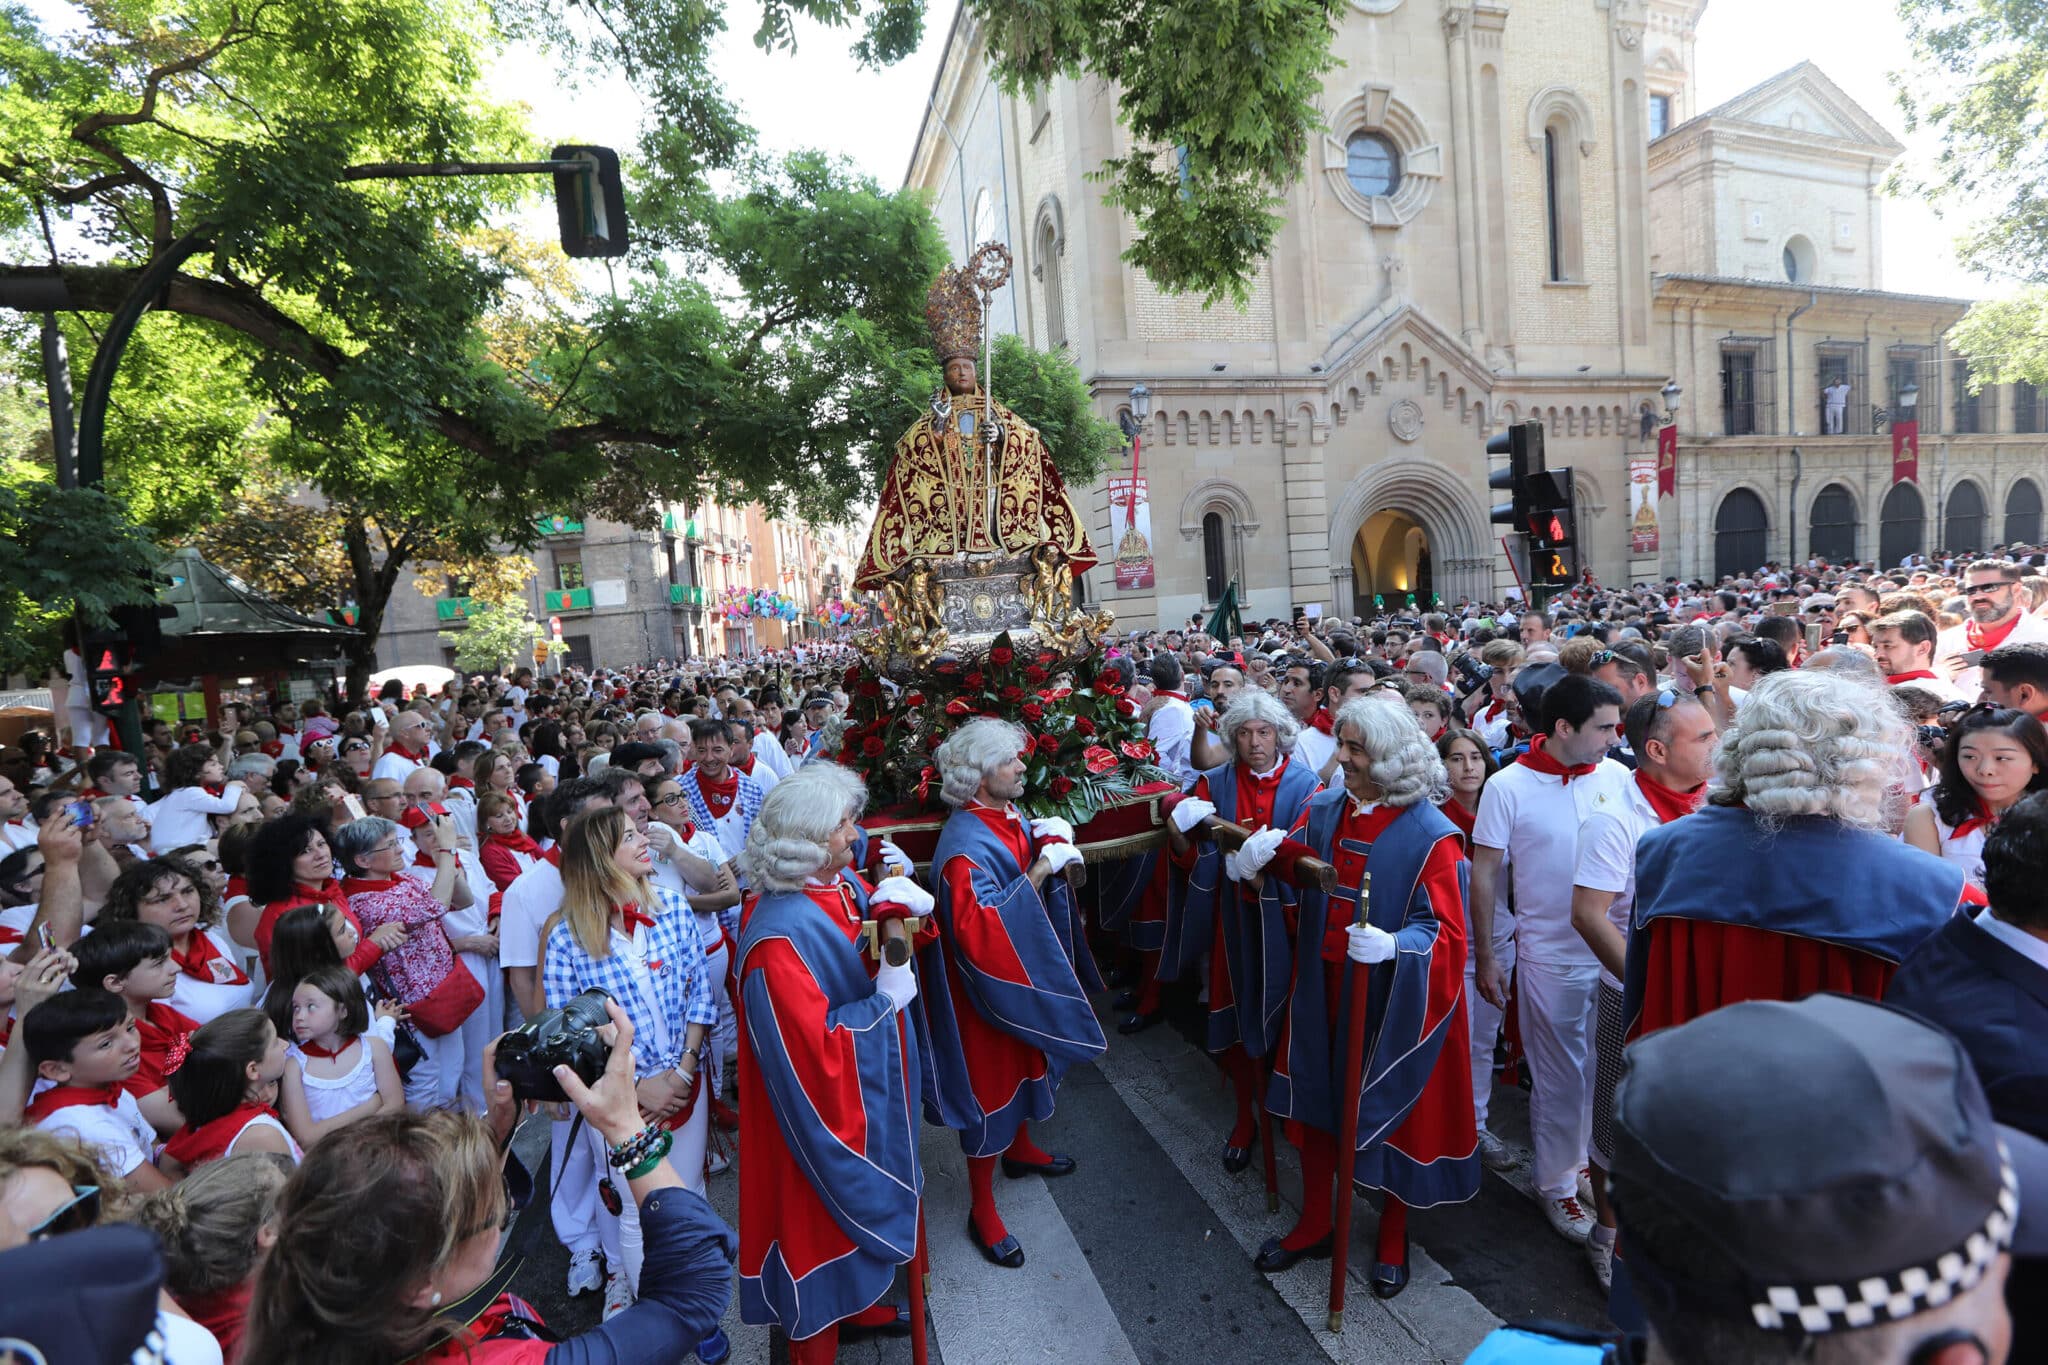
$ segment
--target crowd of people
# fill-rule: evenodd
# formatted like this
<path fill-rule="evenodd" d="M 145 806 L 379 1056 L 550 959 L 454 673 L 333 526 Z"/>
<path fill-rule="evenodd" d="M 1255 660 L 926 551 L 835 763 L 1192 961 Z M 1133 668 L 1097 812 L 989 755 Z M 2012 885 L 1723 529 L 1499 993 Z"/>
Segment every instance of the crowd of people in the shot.
<path fill-rule="evenodd" d="M 1653 1359 L 2002 1361 L 2043 1340 L 2019 1298 L 2042 1234 L 2022 1210 L 2048 1123 L 2048 1070 L 2027 1027 L 2048 1009 L 2048 796 L 2048 579 L 2035 552 L 1907 567 L 1775 565 L 1724 583 L 1577 589 L 1537 610 L 1470 602 L 1418 613 L 1125 633 L 1094 666 L 1145 724 L 1165 775 L 1160 846 L 1078 879 L 1086 832 L 1021 810 L 1028 729 L 992 715 L 955 726 L 931 755 L 947 817 L 919 857 L 861 825 L 867 792 L 837 757 L 854 651 L 475 678 L 368 701 L 231 702 L 213 727 L 152 723 L 143 753 L 32 741 L 0 758 L 0 1006 L 0 1258 L 7 1281 L 158 1265 L 141 1326 L 167 1360 L 725 1358 L 724 1307 L 782 1331 L 797 1362 L 829 1361 L 850 1336 L 911 1330 L 897 1287 L 964 1244 L 1006 1269 L 1028 1261 L 998 1209 L 996 1179 L 1059 1178 L 1078 1162 L 1033 1140 L 1067 1072 L 1109 1046 L 1100 1010 L 1131 1035 L 1190 1005 L 1235 1101 L 1218 1160 L 1235 1177 L 1295 1149 L 1303 1206 L 1254 1257 L 1260 1273 L 1344 1253 L 1355 1188 L 1374 1192 L 1373 1293 L 1391 1299 L 1409 1284 L 1408 1210 L 1458 1202 L 1524 1159 L 1488 1127 L 1497 1085 L 1527 1084 L 1535 1210 L 1615 1296 L 1615 1322 L 1649 1329 Z M 566 1292 L 599 1296 L 593 1339 L 557 1344 L 496 1268 L 525 1181 L 503 1155 L 526 1106 L 496 1076 L 498 1038 L 596 989 L 607 996 L 606 1073 L 560 1076 L 541 1219 L 568 1253 Z M 959 1134 L 972 1204 L 966 1230 L 923 1228 L 918 1133 L 929 1122 Z M 123 1317 L 65 1320 L 78 1359 L 102 1359 Z M 715 1178 L 738 1180 L 737 1238 L 702 1199 Z M 1530 1330 L 1489 1340 L 1490 1360 L 1559 1346 Z"/>

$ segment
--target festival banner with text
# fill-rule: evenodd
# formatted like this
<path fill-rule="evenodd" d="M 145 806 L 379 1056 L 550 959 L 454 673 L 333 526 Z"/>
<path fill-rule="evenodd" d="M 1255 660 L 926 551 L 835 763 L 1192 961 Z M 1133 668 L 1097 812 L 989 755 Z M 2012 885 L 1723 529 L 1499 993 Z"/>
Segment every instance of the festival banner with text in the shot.
<path fill-rule="evenodd" d="M 1632 459 L 1629 464 L 1631 507 L 1630 541 L 1632 554 L 1653 554 L 1659 551 L 1659 527 L 1656 504 L 1658 495 L 1659 466 L 1657 461 L 1646 459 Z"/>
<path fill-rule="evenodd" d="M 1112 532 L 1116 539 L 1115 560 L 1115 581 L 1119 590 L 1153 589 L 1155 578 L 1147 479 L 1143 476 L 1113 476 L 1108 480 L 1112 513 Z"/>

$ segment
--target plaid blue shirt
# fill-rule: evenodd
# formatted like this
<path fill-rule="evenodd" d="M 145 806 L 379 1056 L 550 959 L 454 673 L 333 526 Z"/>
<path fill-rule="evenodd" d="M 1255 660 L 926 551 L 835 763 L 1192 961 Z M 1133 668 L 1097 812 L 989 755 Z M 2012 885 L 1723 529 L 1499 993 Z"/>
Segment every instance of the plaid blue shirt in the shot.
<path fill-rule="evenodd" d="M 683 898 L 664 888 L 654 887 L 656 922 L 644 931 L 646 974 L 636 971 L 631 954 L 623 950 L 631 940 L 612 929 L 610 954 L 596 959 L 586 953 L 564 920 L 551 931 L 544 947 L 543 984 L 548 1008 L 559 1008 L 587 988 L 598 987 L 609 993 L 633 1021 L 636 1075 L 645 1077 L 679 1065 L 689 1023 L 713 1028 L 719 1020 L 695 916 Z M 664 1048 L 646 997 L 649 993 L 668 1026 L 668 1046 Z"/>

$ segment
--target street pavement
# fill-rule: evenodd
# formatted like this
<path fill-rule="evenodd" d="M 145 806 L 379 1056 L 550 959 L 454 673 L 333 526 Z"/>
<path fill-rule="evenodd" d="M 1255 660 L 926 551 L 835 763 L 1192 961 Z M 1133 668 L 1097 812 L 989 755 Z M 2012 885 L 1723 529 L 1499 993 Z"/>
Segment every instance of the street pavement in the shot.
<path fill-rule="evenodd" d="M 1192 999 L 1170 1004 L 1168 1023 L 1131 1037 L 1117 1036 L 1104 998 L 1097 1003 L 1111 1044 L 1099 1062 L 1068 1074 L 1055 1117 L 1032 1130 L 1042 1146 L 1076 1155 L 1080 1168 L 1068 1178 L 998 1180 L 998 1207 L 1029 1258 L 1019 1271 L 991 1267 L 968 1241 L 966 1168 L 952 1133 L 927 1126 L 922 1144 L 932 1262 L 930 1359 L 965 1365 L 1169 1365 L 1190 1359 L 1283 1362 L 1458 1362 L 1500 1321 L 1534 1319 L 1604 1326 L 1604 1300 L 1579 1250 L 1552 1234 L 1528 1191 L 1526 1096 L 1517 1089 L 1495 1087 L 1491 1126 L 1524 1160 L 1505 1176 L 1489 1172 L 1475 1201 L 1410 1215 L 1412 1283 L 1400 1297 L 1382 1304 L 1366 1287 L 1375 1229 L 1372 1201 L 1361 1198 L 1354 1222 L 1344 1332 L 1326 1331 L 1330 1262 L 1305 1261 L 1277 1277 L 1260 1276 L 1249 1263 L 1262 1240 L 1291 1228 L 1301 1199 L 1293 1148 L 1280 1141 L 1281 1211 L 1268 1214 L 1258 1152 L 1238 1176 L 1223 1172 L 1219 1154 L 1232 1117 L 1229 1088 L 1220 1070 L 1194 1045 L 1201 1014 Z M 565 1256 L 543 1226 L 514 1285 L 555 1328 L 570 1334 L 596 1321 L 598 1295 L 564 1298 Z M 766 1329 L 740 1324 L 736 1301 L 725 1318 L 736 1365 L 787 1360 Z M 908 1365 L 908 1340 L 872 1340 L 842 1346 L 839 1359 L 864 1365 Z M 737 1225 L 737 1177 L 729 1172 L 710 1177 L 707 1194 L 722 1216 Z M 531 1170 L 544 1162 L 547 1124 L 530 1121 L 517 1144 Z"/>

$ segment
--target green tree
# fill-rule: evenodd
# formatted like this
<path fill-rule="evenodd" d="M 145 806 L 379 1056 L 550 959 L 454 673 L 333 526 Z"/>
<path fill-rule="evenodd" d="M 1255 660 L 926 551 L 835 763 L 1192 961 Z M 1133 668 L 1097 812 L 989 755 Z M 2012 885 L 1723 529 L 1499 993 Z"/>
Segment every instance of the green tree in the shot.
<path fill-rule="evenodd" d="M 440 633 L 439 640 L 455 650 L 455 667 L 462 672 L 493 672 L 503 665 L 528 661 L 540 628 L 522 600 L 483 603 L 473 608 L 461 630 Z"/>

